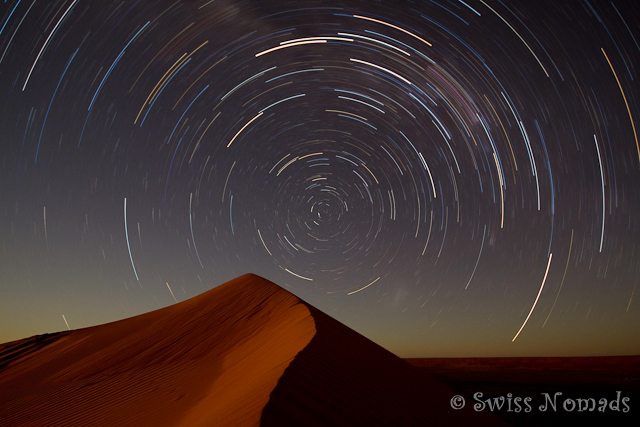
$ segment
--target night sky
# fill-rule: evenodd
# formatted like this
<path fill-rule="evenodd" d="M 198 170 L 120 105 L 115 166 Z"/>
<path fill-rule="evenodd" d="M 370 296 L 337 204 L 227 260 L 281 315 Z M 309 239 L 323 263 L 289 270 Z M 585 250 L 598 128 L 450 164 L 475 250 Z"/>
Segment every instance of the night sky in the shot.
<path fill-rule="evenodd" d="M 426 357 L 615 355 L 640 354 L 640 5 L 632 1 L 509 1 L 505 0 L 371 1 L 167 1 L 9 0 L 0 4 L 0 342 L 122 319 L 188 299 L 249 271 L 266 277 L 402 357 Z"/>

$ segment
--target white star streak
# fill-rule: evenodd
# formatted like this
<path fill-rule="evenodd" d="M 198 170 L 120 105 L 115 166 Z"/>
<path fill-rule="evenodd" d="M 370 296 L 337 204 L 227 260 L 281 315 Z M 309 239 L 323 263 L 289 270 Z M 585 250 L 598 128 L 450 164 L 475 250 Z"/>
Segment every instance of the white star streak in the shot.
<path fill-rule="evenodd" d="M 605 219 L 605 201 L 606 203 L 605 194 L 604 177 L 602 161 L 596 136 L 594 133 L 594 139 L 597 150 L 599 161 L 601 178 L 602 190 L 602 216 L 601 239 L 599 252 L 602 252 L 603 241 L 604 237 Z"/>
<path fill-rule="evenodd" d="M 374 280 L 374 281 L 367 285 L 355 291 L 349 293 L 346 295 L 351 295 L 361 291 L 367 288 L 377 282 L 380 278 L 379 276 L 378 278 Z"/>
<path fill-rule="evenodd" d="M 25 82 L 23 86 L 22 91 L 24 91 L 32 73 L 40 57 L 44 50 L 47 46 L 51 38 L 56 31 L 58 27 L 64 20 L 67 15 L 73 7 L 78 0 L 74 0 L 74 2 L 70 5 L 62 16 L 57 23 L 47 38 L 45 42 L 39 52 L 26 78 Z"/>
<path fill-rule="evenodd" d="M 259 114 L 252 119 L 241 128 L 235 135 L 228 144 L 227 147 L 228 149 L 231 145 L 241 132 L 255 120 L 263 114 L 263 112 L 259 112 Z"/>
<path fill-rule="evenodd" d="M 392 24 L 379 20 L 359 15 L 353 15 L 353 17 L 370 21 L 379 23 L 396 29 L 410 35 L 415 38 L 421 41 L 431 47 L 433 45 L 432 44 L 413 33 L 409 31 Z"/>
<path fill-rule="evenodd" d="M 70 327 L 64 315 L 64 313 L 62 316 L 64 321 L 65 321 L 66 327 L 67 325 L 68 330 L 70 330 Z"/>
<path fill-rule="evenodd" d="M 549 259 L 547 267 L 543 281 L 537 296 L 531 309 L 527 317 L 519 330 L 512 340 L 513 343 L 523 329 L 530 317 L 537 303 L 543 289 L 547 277 L 551 262 L 552 258 L 552 254 L 550 253 Z"/>
<path fill-rule="evenodd" d="M 139 282 L 139 278 L 133 261 L 131 252 L 129 240 L 127 223 L 126 204 L 126 196 L 124 199 L 124 221 L 126 238 L 128 250 L 130 258 L 134 273 L 138 282 Z"/>
<path fill-rule="evenodd" d="M 306 44 L 310 44 L 327 43 L 327 41 L 325 40 L 311 40 L 307 41 L 291 43 L 288 43 L 283 45 L 268 49 L 259 53 L 255 54 L 255 58 L 271 52 L 285 48 L 295 46 Z"/>
<path fill-rule="evenodd" d="M 483 233 L 483 237 L 481 247 L 477 261 L 471 276 L 466 286 L 465 285 L 465 289 L 467 289 L 476 271 L 482 252 L 485 238 L 486 230 L 486 224 L 484 227 Z"/>
<path fill-rule="evenodd" d="M 400 79 L 405 82 L 409 85 L 413 85 L 410 81 L 396 73 L 388 69 L 378 65 L 364 61 L 352 58 L 350 58 L 351 61 L 368 65 L 386 72 Z"/>
<path fill-rule="evenodd" d="M 293 275 L 302 279 L 310 281 L 313 281 L 313 279 L 302 276 L 291 271 L 286 268 L 283 268 L 284 270 Z"/>
<path fill-rule="evenodd" d="M 166 284 L 173 298 L 176 303 L 178 302 L 169 285 L 167 281 Z"/>
<path fill-rule="evenodd" d="M 200 264 L 202 268 L 204 268 L 199 255 L 196 244 L 193 232 L 192 219 L 191 204 L 192 206 L 192 197 L 193 193 L 191 193 L 190 196 L 189 213 L 190 223 L 190 227 L 193 245 Z"/>

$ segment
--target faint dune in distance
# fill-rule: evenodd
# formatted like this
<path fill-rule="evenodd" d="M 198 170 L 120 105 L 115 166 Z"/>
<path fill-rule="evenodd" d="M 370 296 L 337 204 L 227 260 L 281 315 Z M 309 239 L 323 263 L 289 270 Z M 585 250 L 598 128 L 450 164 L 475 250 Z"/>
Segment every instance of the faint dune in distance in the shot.
<path fill-rule="evenodd" d="M 445 385 L 426 375 L 386 350 L 265 279 L 248 273 L 189 300 L 142 315 L 94 327 L 33 337 L 0 345 L 0 426 L 273 426 L 420 425 L 505 425 L 490 414 L 474 413 L 469 406 L 460 411 L 452 411 L 449 401 L 455 393 Z"/>

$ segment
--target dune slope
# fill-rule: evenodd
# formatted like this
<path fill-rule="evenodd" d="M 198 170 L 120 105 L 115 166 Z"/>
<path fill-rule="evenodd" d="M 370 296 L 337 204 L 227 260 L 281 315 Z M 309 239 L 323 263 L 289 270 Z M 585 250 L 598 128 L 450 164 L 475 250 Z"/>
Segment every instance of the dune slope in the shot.
<path fill-rule="evenodd" d="M 450 408 L 452 390 L 386 350 L 267 280 L 249 273 L 186 301 L 145 314 L 116 322 L 83 329 L 39 336 L 0 345 L 0 426 L 357 426 L 504 425 L 490 414 L 473 412 L 470 405 L 458 412 Z"/>
<path fill-rule="evenodd" d="M 35 337 L 3 345 L 0 349 L 0 426 L 138 426 L 143 425 L 164 426 L 259 425 L 260 414 L 279 378 L 298 352 L 307 345 L 315 333 L 314 319 L 299 299 L 270 282 L 253 275 L 245 275 L 189 300 L 152 312 L 113 323 L 58 334 Z"/>

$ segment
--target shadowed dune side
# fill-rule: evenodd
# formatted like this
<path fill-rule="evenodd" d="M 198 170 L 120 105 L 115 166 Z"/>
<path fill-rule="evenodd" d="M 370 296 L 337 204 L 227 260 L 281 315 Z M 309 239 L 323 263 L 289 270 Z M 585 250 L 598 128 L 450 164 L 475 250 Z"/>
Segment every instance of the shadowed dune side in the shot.
<path fill-rule="evenodd" d="M 260 414 L 279 378 L 298 352 L 307 345 L 315 333 L 314 321 L 305 305 L 296 297 L 268 281 L 253 275 L 245 275 L 189 300 L 149 313 L 112 323 L 63 333 L 58 336 L 41 338 L 35 337 L 3 345 L 1 349 L 5 366 L 0 368 L 0 425 L 7 426 L 132 426 L 147 425 L 162 426 L 259 425 Z"/>
<path fill-rule="evenodd" d="M 461 410 L 451 409 L 451 399 L 456 392 L 383 348 L 313 307 L 307 304 L 315 322 L 317 331 L 310 343 L 298 354 L 280 379 L 262 413 L 261 426 L 395 426 L 507 426 L 505 422 L 488 412 L 475 412 L 469 403 Z"/>

